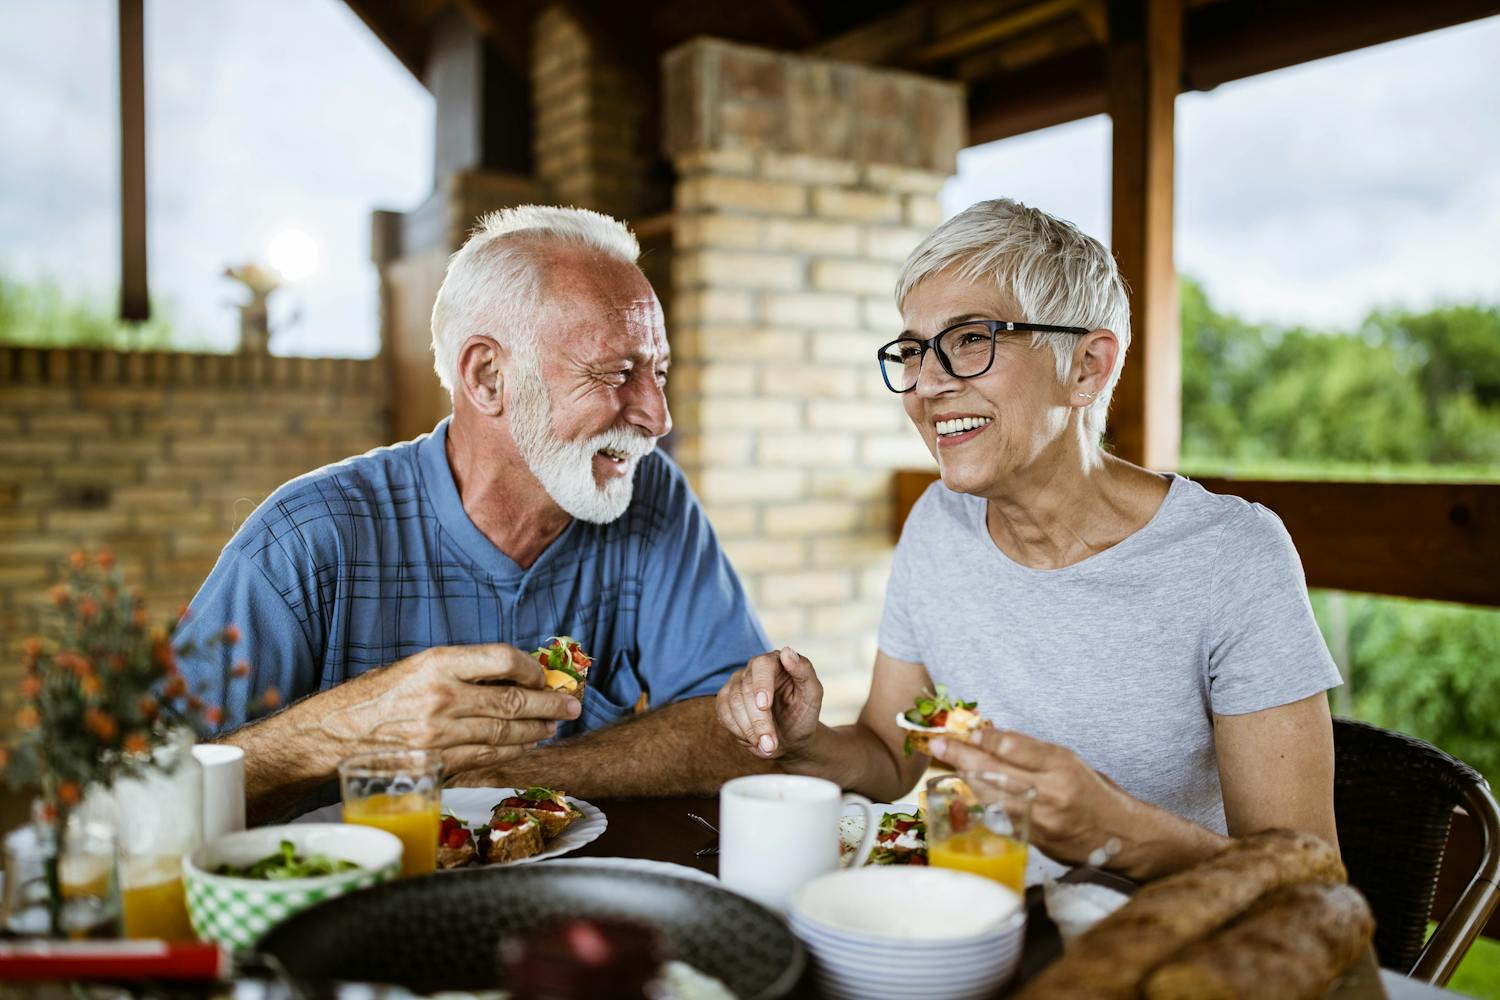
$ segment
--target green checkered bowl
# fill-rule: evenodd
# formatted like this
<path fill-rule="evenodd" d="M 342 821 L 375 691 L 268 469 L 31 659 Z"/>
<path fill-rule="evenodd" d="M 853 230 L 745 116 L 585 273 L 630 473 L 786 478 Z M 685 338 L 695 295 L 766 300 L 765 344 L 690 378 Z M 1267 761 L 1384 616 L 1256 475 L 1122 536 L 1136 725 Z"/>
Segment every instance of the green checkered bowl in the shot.
<path fill-rule="evenodd" d="M 198 849 L 183 863 L 188 912 L 197 936 L 236 950 L 251 949 L 268 930 L 293 914 L 322 901 L 397 877 L 400 871 L 403 844 L 394 834 L 370 827 L 336 823 L 301 823 L 258 828 L 225 835 Z M 247 866 L 278 851 L 282 840 L 291 841 L 298 856 L 318 854 L 355 863 L 359 868 L 314 878 L 273 880 L 251 879 L 215 874 L 220 865 Z"/>

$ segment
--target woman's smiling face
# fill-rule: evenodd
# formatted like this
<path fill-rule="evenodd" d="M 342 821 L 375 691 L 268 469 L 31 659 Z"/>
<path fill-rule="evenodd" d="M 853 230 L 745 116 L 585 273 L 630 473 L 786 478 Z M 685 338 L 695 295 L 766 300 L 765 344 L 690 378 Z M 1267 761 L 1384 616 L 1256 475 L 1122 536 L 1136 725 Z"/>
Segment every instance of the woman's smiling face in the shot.
<path fill-rule="evenodd" d="M 988 496 L 1017 474 L 1044 461 L 1045 451 L 1066 433 L 1070 412 L 1067 389 L 1058 380 L 1053 352 L 1045 347 L 1032 347 L 1031 333 L 999 333 L 992 367 L 982 375 L 962 380 L 949 375 L 930 351 L 924 359 L 916 387 L 901 397 L 907 413 L 936 459 L 945 485 L 958 492 Z M 969 319 L 1026 321 L 1017 308 L 995 285 L 970 282 L 944 270 L 925 278 L 909 292 L 902 308 L 906 334 L 926 340 L 951 326 Z"/>

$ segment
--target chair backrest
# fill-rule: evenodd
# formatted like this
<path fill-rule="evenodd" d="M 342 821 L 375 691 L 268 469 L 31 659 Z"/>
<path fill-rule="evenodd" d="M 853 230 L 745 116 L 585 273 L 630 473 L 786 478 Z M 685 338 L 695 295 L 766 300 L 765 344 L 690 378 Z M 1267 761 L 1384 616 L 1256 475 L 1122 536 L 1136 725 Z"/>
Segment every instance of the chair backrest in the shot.
<path fill-rule="evenodd" d="M 1454 806 L 1470 800 L 1474 785 L 1484 786 L 1484 780 L 1476 770 L 1422 740 L 1363 723 L 1340 718 L 1334 720 L 1336 820 L 1340 846 L 1351 883 L 1368 898 L 1377 922 L 1374 944 L 1381 965 L 1406 973 L 1413 969 L 1423 946 Z M 1489 842 L 1487 850 L 1492 854 L 1498 845 Z"/>

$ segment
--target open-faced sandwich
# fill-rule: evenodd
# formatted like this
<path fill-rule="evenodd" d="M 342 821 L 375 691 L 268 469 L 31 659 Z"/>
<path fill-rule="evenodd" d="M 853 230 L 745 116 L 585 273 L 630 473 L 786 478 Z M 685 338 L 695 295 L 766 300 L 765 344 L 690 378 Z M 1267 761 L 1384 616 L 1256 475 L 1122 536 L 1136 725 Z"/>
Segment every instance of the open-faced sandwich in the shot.
<path fill-rule="evenodd" d="M 904 751 L 908 757 L 914 752 L 928 753 L 931 740 L 938 736 L 946 736 L 966 741 L 973 732 L 993 725 L 976 712 L 977 703 L 950 697 L 945 685 L 938 684 L 933 694 L 919 695 L 911 709 L 897 715 L 897 724 L 905 733 Z"/>
<path fill-rule="evenodd" d="M 868 863 L 874 865 L 928 865 L 925 821 L 920 814 L 900 813 L 885 813 L 882 819 Z"/>
<path fill-rule="evenodd" d="M 534 651 L 534 655 L 543 668 L 545 686 L 554 690 L 561 690 L 582 699 L 592 659 L 583 650 L 578 642 L 569 636 L 554 636 L 548 644 Z"/>
<path fill-rule="evenodd" d="M 489 863 L 502 863 L 524 859 L 540 852 L 543 848 L 543 839 L 540 824 L 531 816 L 520 810 L 506 807 L 502 804 L 494 810 L 489 825 L 489 850 L 485 860 Z"/>
<path fill-rule="evenodd" d="M 520 794 L 503 799 L 497 808 L 518 810 L 533 818 L 539 824 L 545 841 L 550 841 L 560 834 L 571 824 L 582 817 L 582 812 L 572 805 L 563 792 L 532 785 Z"/>
<path fill-rule="evenodd" d="M 488 846 L 487 830 L 476 832 L 468 829 L 458 817 L 446 814 L 442 816 L 439 833 L 437 863 L 439 869 L 452 869 L 466 866 L 481 860 L 481 845 L 487 854 Z"/>

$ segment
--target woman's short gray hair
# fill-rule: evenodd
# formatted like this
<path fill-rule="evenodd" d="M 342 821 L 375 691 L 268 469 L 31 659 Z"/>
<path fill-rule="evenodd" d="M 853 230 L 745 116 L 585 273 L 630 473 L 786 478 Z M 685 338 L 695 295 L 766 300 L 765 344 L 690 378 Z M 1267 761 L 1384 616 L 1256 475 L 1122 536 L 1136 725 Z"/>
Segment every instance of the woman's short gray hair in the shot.
<path fill-rule="evenodd" d="M 535 364 L 535 318 L 542 301 L 544 268 L 549 252 L 561 246 L 591 249 L 634 265 L 641 253 L 636 238 L 624 224 L 608 216 L 590 210 L 552 206 L 525 205 L 485 214 L 463 246 L 451 256 L 431 314 L 434 367 L 442 385 L 453 395 L 458 381 L 458 355 L 463 344 L 474 335 L 492 336 L 526 363 Z"/>
<path fill-rule="evenodd" d="M 1104 432 L 1109 404 L 1131 340 L 1128 296 L 1111 251 L 1072 224 L 1007 198 L 975 203 L 937 228 L 909 255 L 898 276 L 896 295 L 898 309 L 917 283 L 947 269 L 968 281 L 993 281 L 1019 308 L 1021 315 L 996 319 L 1112 330 L 1121 344 L 1114 370 L 1085 413 L 1085 427 L 1096 438 Z M 1047 345 L 1053 350 L 1059 382 L 1066 381 L 1078 337 L 1064 333 L 1034 333 L 1032 346 Z"/>

